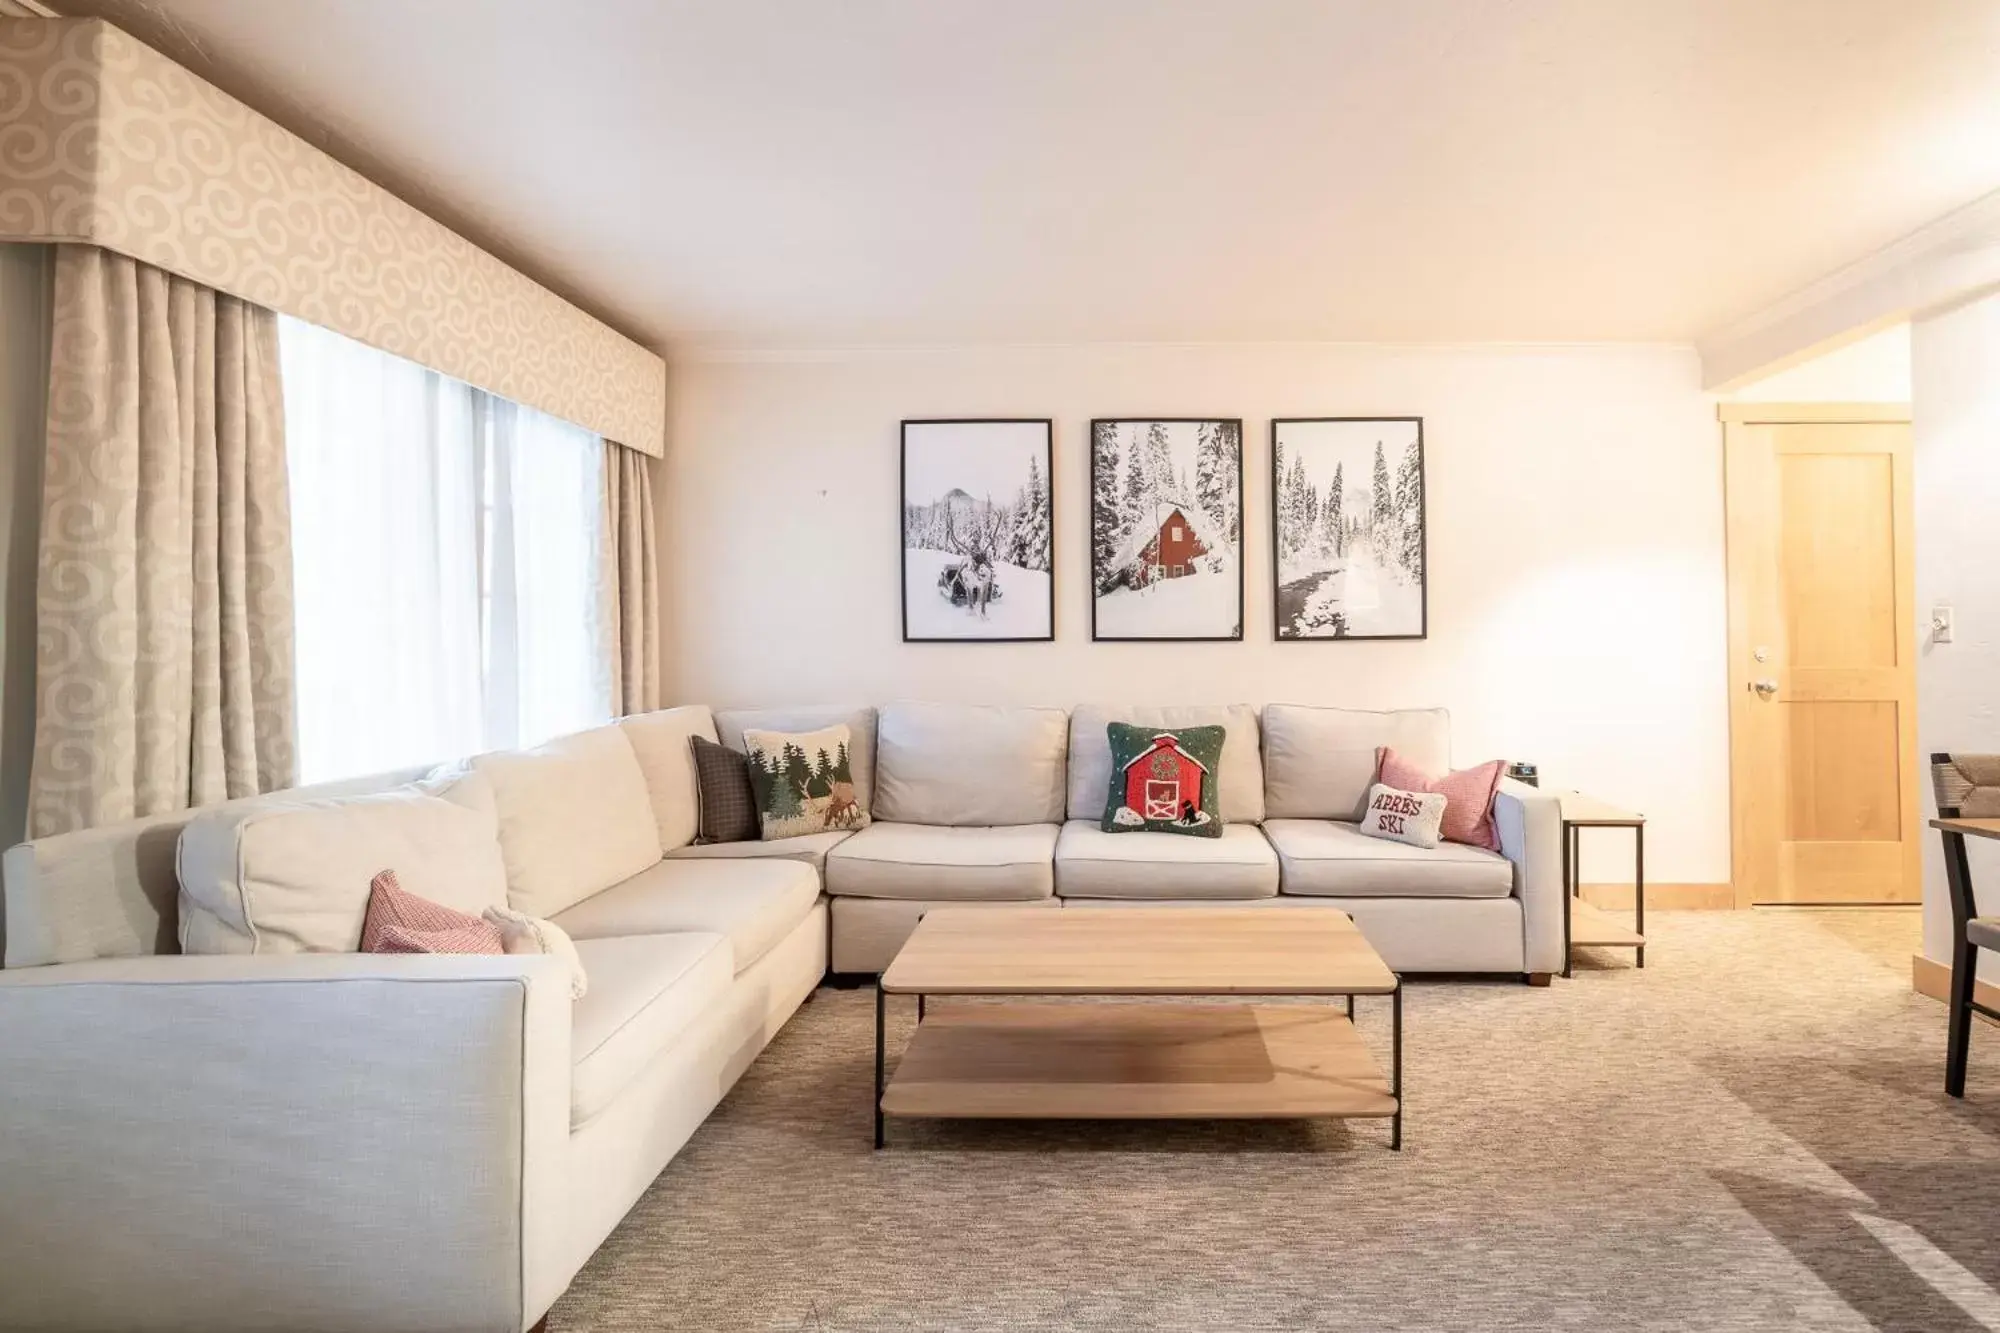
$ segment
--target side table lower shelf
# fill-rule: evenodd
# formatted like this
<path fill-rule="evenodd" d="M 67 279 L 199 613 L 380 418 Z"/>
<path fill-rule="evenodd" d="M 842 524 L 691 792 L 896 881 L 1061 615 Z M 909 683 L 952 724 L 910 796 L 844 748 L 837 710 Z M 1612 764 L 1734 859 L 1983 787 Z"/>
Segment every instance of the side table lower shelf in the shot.
<path fill-rule="evenodd" d="M 1563 977 L 1572 977 L 1574 947 L 1633 948 L 1636 968 L 1645 968 L 1645 884 L 1644 853 L 1645 815 L 1610 806 L 1577 792 L 1556 792 L 1562 811 L 1564 901 Z M 1631 829 L 1634 841 L 1634 917 L 1631 927 L 1581 898 L 1581 830 L 1588 828 Z"/>

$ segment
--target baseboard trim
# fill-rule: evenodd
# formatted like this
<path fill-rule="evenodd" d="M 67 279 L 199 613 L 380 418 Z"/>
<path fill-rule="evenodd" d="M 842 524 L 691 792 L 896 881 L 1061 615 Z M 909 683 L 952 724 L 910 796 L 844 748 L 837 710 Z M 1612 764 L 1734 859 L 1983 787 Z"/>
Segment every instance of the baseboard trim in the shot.
<path fill-rule="evenodd" d="M 1646 888 L 1646 904 L 1649 909 L 1680 910 L 1733 910 L 1736 905 L 1733 887 L 1730 883 L 1647 883 Z M 1582 886 L 1582 897 L 1592 905 L 1607 910 L 1632 911 L 1634 904 L 1634 889 L 1630 883 L 1615 884 L 1586 884 Z"/>
<path fill-rule="evenodd" d="M 1948 1001 L 1951 970 L 1948 965 L 1919 954 L 1912 957 L 1912 987 L 1917 993 L 1942 1002 Z M 2000 1010 L 2000 987 L 1983 980 L 1976 980 L 1974 988 L 1975 1001 Z M 1975 1017 L 1999 1027 L 1999 1022 L 1975 1011 Z"/>

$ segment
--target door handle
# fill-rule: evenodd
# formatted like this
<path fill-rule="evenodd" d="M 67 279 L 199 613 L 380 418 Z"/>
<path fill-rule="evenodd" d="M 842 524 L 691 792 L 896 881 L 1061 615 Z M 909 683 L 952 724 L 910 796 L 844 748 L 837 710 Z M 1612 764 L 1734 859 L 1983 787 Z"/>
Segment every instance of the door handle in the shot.
<path fill-rule="evenodd" d="M 1758 694 L 1763 699 L 1770 699 L 1777 693 L 1779 686 L 1776 680 L 1769 678 L 1763 678 L 1749 682 L 1749 688 Z"/>

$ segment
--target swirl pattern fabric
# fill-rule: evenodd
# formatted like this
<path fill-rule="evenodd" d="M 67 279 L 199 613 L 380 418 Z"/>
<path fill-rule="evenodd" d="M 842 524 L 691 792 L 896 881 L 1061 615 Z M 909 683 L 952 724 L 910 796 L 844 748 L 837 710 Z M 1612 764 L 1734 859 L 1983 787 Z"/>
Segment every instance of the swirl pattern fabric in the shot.
<path fill-rule="evenodd" d="M 294 779 L 292 566 L 276 317 L 270 312 L 96 247 L 64 245 L 57 252 L 38 595 L 36 736 L 29 802 L 29 835 L 39 837 L 247 796 L 292 785 Z"/>
<path fill-rule="evenodd" d="M 0 18 L 0 240 L 91 242 L 257 304 L 320 325 L 656 456 L 663 452 L 666 370 L 662 359 L 103 19 Z"/>

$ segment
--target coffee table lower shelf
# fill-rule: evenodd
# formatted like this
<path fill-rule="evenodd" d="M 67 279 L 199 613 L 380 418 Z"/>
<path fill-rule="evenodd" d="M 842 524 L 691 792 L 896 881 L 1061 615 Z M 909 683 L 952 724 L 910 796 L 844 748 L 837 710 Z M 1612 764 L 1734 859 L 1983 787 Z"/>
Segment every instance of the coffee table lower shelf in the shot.
<path fill-rule="evenodd" d="M 879 1101 L 885 1115 L 928 1118 L 1040 1118 L 1057 1119 L 1390 1118 L 1394 1145 L 1400 1147 L 1400 1100 L 1341 1006 L 1317 1004 L 1090 1002 L 934 1003 L 928 1008 Z M 1400 1041 L 1394 1071 L 1400 1084 Z"/>

